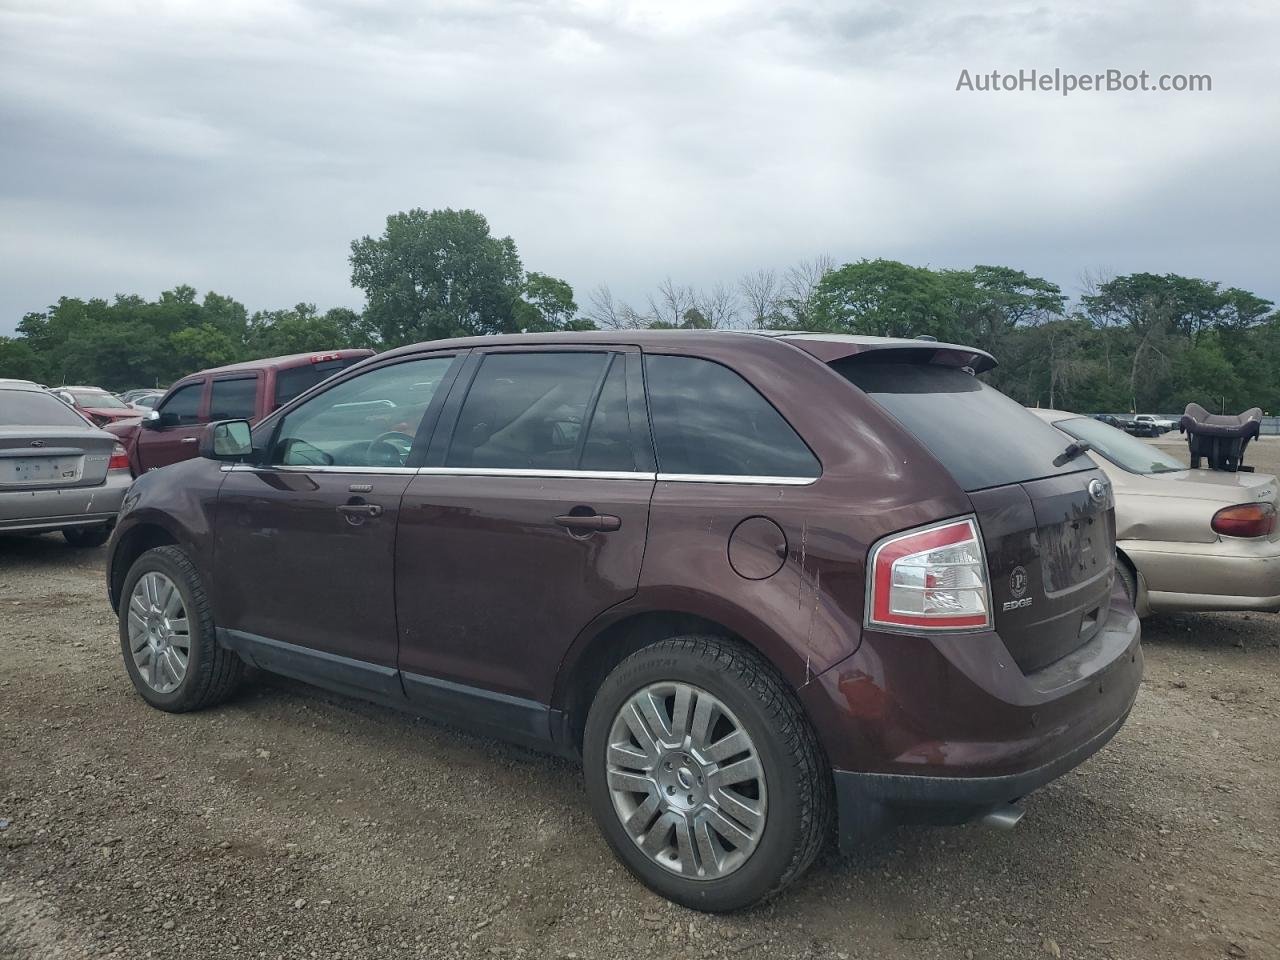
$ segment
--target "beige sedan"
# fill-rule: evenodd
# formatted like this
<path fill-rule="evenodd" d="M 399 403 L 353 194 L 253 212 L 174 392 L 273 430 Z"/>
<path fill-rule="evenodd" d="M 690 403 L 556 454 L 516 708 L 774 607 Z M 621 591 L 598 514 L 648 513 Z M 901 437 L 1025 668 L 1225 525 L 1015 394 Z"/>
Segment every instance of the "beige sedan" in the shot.
<path fill-rule="evenodd" d="M 1035 409 L 1031 410 L 1073 440 L 1089 444 L 1090 454 L 1114 485 L 1118 571 L 1139 614 L 1194 610 L 1280 611 L 1280 522 L 1277 518 L 1278 483 L 1275 475 L 1191 469 L 1156 447 L 1094 419 L 1060 411 Z"/>

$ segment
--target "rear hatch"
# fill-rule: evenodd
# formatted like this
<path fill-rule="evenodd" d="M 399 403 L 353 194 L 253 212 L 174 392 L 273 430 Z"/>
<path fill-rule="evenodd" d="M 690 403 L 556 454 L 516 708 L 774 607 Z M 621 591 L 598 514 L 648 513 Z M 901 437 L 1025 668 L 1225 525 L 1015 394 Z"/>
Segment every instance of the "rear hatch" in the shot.
<path fill-rule="evenodd" d="M 0 491 L 86 487 L 100 485 L 105 481 L 111 455 L 117 441 L 113 436 L 91 426 L 77 413 L 52 396 L 42 391 L 0 390 Z"/>
<path fill-rule="evenodd" d="M 931 353 L 921 350 L 915 363 L 906 350 L 887 360 L 866 352 L 830 364 L 913 434 L 968 494 L 981 529 L 991 581 L 994 627 L 1025 674 L 1047 666 L 1088 642 L 1103 627 L 1109 607 L 1115 560 L 1114 503 L 1109 483 L 1084 452 L 1068 451 L 1069 439 L 966 370 L 929 362 Z"/>

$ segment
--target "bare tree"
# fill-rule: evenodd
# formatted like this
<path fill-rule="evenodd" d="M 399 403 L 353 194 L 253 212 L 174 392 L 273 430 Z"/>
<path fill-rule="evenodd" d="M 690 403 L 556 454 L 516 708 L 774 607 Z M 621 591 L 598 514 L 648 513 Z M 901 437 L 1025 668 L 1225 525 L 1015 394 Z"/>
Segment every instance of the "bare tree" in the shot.
<path fill-rule="evenodd" d="M 782 282 L 782 302 L 784 306 L 787 322 L 793 325 L 803 324 L 806 320 L 814 296 L 820 283 L 826 275 L 835 269 L 835 260 L 830 256 L 825 254 L 806 260 L 802 260 L 787 270 Z"/>
<path fill-rule="evenodd" d="M 740 277 L 738 287 L 746 303 L 748 323 L 757 329 L 769 327 L 781 313 L 782 288 L 776 270 L 763 268 Z"/>
<path fill-rule="evenodd" d="M 703 291 L 695 295 L 695 307 L 713 330 L 737 327 L 740 321 L 741 305 L 736 290 L 718 283 L 709 292 Z"/>
<path fill-rule="evenodd" d="M 657 292 L 648 297 L 650 325 L 677 328 L 684 326 L 688 319 L 688 314 L 698 308 L 697 298 L 692 287 L 678 285 L 668 276 L 659 284 Z"/>
<path fill-rule="evenodd" d="M 588 308 L 583 315 L 602 329 L 629 329 L 645 326 L 645 318 L 627 304 L 615 300 L 609 287 L 605 284 L 601 284 L 588 295 Z"/>

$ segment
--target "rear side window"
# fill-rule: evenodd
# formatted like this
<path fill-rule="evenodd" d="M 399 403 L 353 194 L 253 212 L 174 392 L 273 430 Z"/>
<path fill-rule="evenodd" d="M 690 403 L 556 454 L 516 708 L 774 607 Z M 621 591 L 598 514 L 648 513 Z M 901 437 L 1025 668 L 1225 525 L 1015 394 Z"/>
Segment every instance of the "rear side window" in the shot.
<path fill-rule="evenodd" d="M 462 406 L 445 461 L 445 466 L 499 469 L 578 469 L 585 437 L 585 423 L 602 382 L 611 354 L 586 352 L 539 353 L 493 354 L 485 356 Z"/>
<path fill-rule="evenodd" d="M 736 373 L 717 363 L 692 357 L 646 355 L 645 368 L 650 413 L 660 472 L 672 474 L 814 478 L 820 475 L 820 463 L 794 430 L 757 390 Z"/>
<path fill-rule="evenodd" d="M 1005 395 L 962 370 L 921 363 L 876 362 L 854 358 L 833 363 L 832 367 L 874 400 L 921 442 L 966 492 L 1094 468 L 1087 455 L 1059 463 L 1070 440 Z"/>
<path fill-rule="evenodd" d="M 0 390 L 0 426 L 59 426 L 84 428 L 88 425 L 83 417 L 60 400 L 50 394 L 34 391 Z"/>
<path fill-rule="evenodd" d="M 199 422 L 199 408 L 204 386 L 203 382 L 197 382 L 180 387 L 174 392 L 169 397 L 158 409 L 165 426 L 194 424 Z"/>
<path fill-rule="evenodd" d="M 308 389 L 338 372 L 363 360 L 364 356 L 333 359 L 277 370 L 275 380 L 274 407 L 282 406 Z"/>
<path fill-rule="evenodd" d="M 214 380 L 211 387 L 210 420 L 214 421 L 226 419 L 253 419 L 255 415 L 257 384 L 257 377 Z"/>

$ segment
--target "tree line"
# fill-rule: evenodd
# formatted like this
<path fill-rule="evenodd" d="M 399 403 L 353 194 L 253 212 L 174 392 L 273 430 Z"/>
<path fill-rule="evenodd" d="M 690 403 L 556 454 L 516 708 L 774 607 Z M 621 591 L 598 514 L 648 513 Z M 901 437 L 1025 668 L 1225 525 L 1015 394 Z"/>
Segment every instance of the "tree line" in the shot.
<path fill-rule="evenodd" d="M 84 300 L 70 297 L 21 318 L 14 337 L 0 337 L 0 375 L 51 383 L 91 383 L 114 389 L 167 384 L 192 371 L 252 358 L 347 347 L 386 348 L 445 337 L 598 328 L 784 329 L 902 337 L 928 336 L 977 346 L 994 354 L 1001 364 L 986 377 L 1022 403 L 1084 411 L 1177 411 L 1193 400 L 1214 411 L 1236 412 L 1254 405 L 1280 412 L 1280 314 L 1271 302 L 1248 291 L 1203 279 L 1152 273 L 1084 277 L 1080 294 L 1070 299 L 1056 284 L 1009 266 L 976 265 L 970 269 L 938 269 L 876 258 L 843 264 L 823 256 L 783 269 L 762 269 L 704 290 L 664 279 L 640 305 L 624 302 L 600 285 L 580 308 L 570 283 L 526 268 L 511 237 L 494 237 L 484 216 L 472 210 L 413 210 L 388 216 L 383 234 L 351 243 L 352 284 L 366 295 L 362 312 L 340 307 L 321 311 L 312 303 L 252 313 L 231 297 L 179 285 L 151 301 L 136 295 Z"/>

